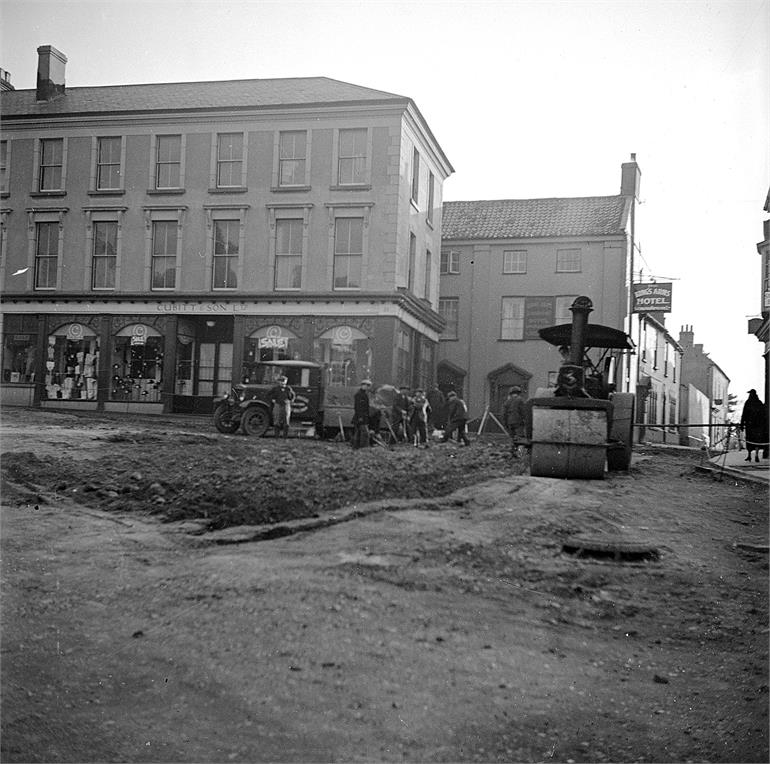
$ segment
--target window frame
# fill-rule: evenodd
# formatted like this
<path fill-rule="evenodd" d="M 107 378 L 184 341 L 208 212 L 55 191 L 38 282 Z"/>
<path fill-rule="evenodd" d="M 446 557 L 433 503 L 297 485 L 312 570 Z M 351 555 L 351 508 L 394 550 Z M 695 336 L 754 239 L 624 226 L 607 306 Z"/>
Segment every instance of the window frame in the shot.
<path fill-rule="evenodd" d="M 243 131 L 225 131 L 215 133 L 212 145 L 212 189 L 219 191 L 230 191 L 245 188 L 247 145 L 247 134 Z M 227 157 L 222 155 L 223 139 L 239 136 L 240 144 L 240 154 L 237 158 L 233 156 Z M 229 169 L 228 174 L 232 183 L 221 183 L 222 171 L 226 165 Z M 240 179 L 236 176 L 240 175 Z"/>
<path fill-rule="evenodd" d="M 184 171 L 186 147 L 186 135 L 179 133 L 152 134 L 152 163 L 149 186 L 153 191 L 175 191 L 184 189 Z M 178 147 L 179 155 L 178 161 L 164 160 L 160 159 L 161 144 L 168 139 L 178 139 L 179 143 Z M 178 181 L 177 185 L 161 185 L 159 176 L 162 168 L 171 167 L 177 165 Z"/>
<path fill-rule="evenodd" d="M 91 188 L 93 192 L 114 192 L 123 190 L 124 186 L 125 141 L 122 135 L 105 135 L 103 136 L 94 136 L 92 147 L 92 179 Z M 117 168 L 116 185 L 103 185 L 101 175 L 102 168 Z M 117 158 L 111 154 L 116 149 L 112 148 L 109 157 L 103 157 L 102 152 L 103 146 L 109 145 L 114 146 L 117 142 Z M 102 161 L 107 158 L 111 161 Z"/>
<path fill-rule="evenodd" d="M 335 184 L 342 188 L 366 186 L 369 182 L 370 174 L 370 158 L 371 154 L 369 132 L 369 127 L 355 127 L 351 128 L 340 128 L 336 129 L 335 144 L 336 154 L 335 159 Z M 363 134 L 364 138 L 363 154 L 343 154 L 342 145 L 344 135 L 353 133 Z M 352 172 L 350 181 L 343 179 L 342 164 L 344 160 L 353 160 L 355 168 L 355 160 L 362 160 L 361 179 L 355 179 L 356 172 Z M 353 151 L 355 151 L 355 138 Z"/>
<path fill-rule="evenodd" d="M 328 221 L 327 282 L 330 286 L 331 291 L 351 292 L 360 291 L 366 286 L 369 256 L 369 233 L 371 213 L 374 202 L 327 202 L 323 205 L 327 208 Z M 362 223 L 362 243 L 363 251 L 360 256 L 360 286 L 335 286 L 338 258 L 353 256 L 358 254 L 349 255 L 342 252 L 337 252 L 337 221 L 341 219 L 360 219 Z M 312 205 L 307 205 L 308 212 Z"/>
<path fill-rule="evenodd" d="M 180 234 L 178 221 L 171 219 L 152 220 L 150 286 L 151 291 L 171 291 L 176 289 L 177 285 L 176 272 L 178 268 L 178 255 Z M 162 226 L 173 234 L 174 249 L 172 254 L 170 250 L 159 253 L 156 246 L 158 239 L 156 233 Z M 156 269 L 156 261 L 173 261 L 173 283 L 169 284 L 165 283 L 167 275 L 171 269 L 167 267 L 164 271 L 164 283 L 160 285 L 155 283 Z M 167 243 L 170 237 L 166 234 L 165 238 Z"/>
<path fill-rule="evenodd" d="M 61 259 L 62 241 L 62 226 L 58 220 L 36 220 L 34 224 L 34 269 L 33 282 L 35 291 L 49 291 L 56 290 L 59 286 L 59 264 Z M 42 225 L 48 230 L 54 230 L 56 234 L 56 254 L 41 254 L 40 248 L 41 238 L 40 234 Z M 46 272 L 48 276 L 47 282 L 51 281 L 50 276 L 51 270 L 49 261 L 53 261 L 53 283 L 40 284 L 40 264 L 43 259 L 47 262 Z M 48 241 L 50 245 L 50 235 Z"/>
<path fill-rule="evenodd" d="M 570 309 L 575 299 L 580 295 L 574 294 L 576 295 L 560 295 L 554 296 L 554 322 L 555 324 L 572 322 L 572 316 Z M 560 311 L 560 301 L 562 305 L 565 300 L 569 301 L 564 311 Z"/>
<path fill-rule="evenodd" d="M 440 253 L 440 260 L 439 275 L 460 275 L 460 257 L 461 253 L 457 250 L 450 250 L 442 249 Z"/>
<path fill-rule="evenodd" d="M 333 237 L 334 241 L 333 256 L 333 274 L 332 287 L 334 291 L 360 291 L 363 287 L 363 277 L 364 273 L 363 262 L 365 245 L 364 240 L 364 217 L 360 215 L 336 215 L 334 219 Z M 354 222 L 361 227 L 361 251 L 340 251 L 339 246 L 341 241 L 339 227 L 343 220 L 351 224 Z M 346 285 L 338 285 L 338 265 L 344 259 L 348 264 L 346 270 Z M 358 284 L 350 284 L 351 264 L 355 264 L 357 260 L 358 266 Z M 348 242 L 352 247 L 352 227 L 347 237 Z"/>
<path fill-rule="evenodd" d="M 410 200 L 415 206 L 419 206 L 420 155 L 417 146 L 413 147 L 411 181 L 410 196 Z"/>
<path fill-rule="evenodd" d="M 435 175 L 429 168 L 428 173 L 428 197 L 426 211 L 426 221 L 432 228 L 434 220 L 435 190 Z"/>
<path fill-rule="evenodd" d="M 303 280 L 303 271 L 305 244 L 305 223 L 303 216 L 282 216 L 275 219 L 274 246 L 273 287 L 274 291 L 301 291 Z M 298 237 L 299 251 L 291 251 L 283 252 L 279 251 L 280 231 L 286 225 L 290 227 L 289 240 L 290 244 L 294 238 L 291 229 L 298 224 Z M 278 267 L 289 263 L 291 272 L 298 262 L 299 266 L 299 284 L 279 284 L 279 273 L 283 270 Z M 289 278 L 289 282 L 293 279 Z"/>
<path fill-rule="evenodd" d="M 432 253 L 430 249 L 426 248 L 425 253 L 424 276 L 424 286 L 423 295 L 425 299 L 431 302 L 430 296 L 431 290 L 432 266 Z"/>
<path fill-rule="evenodd" d="M 414 232 L 410 231 L 409 234 L 409 243 L 407 269 L 407 289 L 412 292 L 415 292 L 416 258 L 417 260 L 417 238 Z"/>
<path fill-rule="evenodd" d="M 285 130 L 278 133 L 278 156 L 277 181 L 276 185 L 280 188 L 306 188 L 309 184 L 309 177 L 308 173 L 309 167 L 309 153 L 310 139 L 308 130 Z M 284 182 L 284 163 L 297 163 L 301 164 L 302 170 L 302 178 L 301 182 Z M 292 147 L 293 152 L 291 156 L 284 156 L 284 139 L 288 136 L 297 136 L 299 135 L 303 136 L 304 142 L 304 150 L 301 157 L 296 155 L 296 151 L 297 145 L 295 140 Z"/>
<path fill-rule="evenodd" d="M 556 273 L 578 273 L 582 272 L 582 250 L 578 247 L 567 247 L 556 250 Z M 566 267 L 576 263 L 577 267 Z M 568 259 L 567 253 L 573 253 Z"/>
<path fill-rule="evenodd" d="M 10 192 L 10 179 L 11 157 L 11 152 L 12 140 L 3 138 L 0 142 L 0 194 L 7 196 Z"/>
<path fill-rule="evenodd" d="M 528 250 L 524 249 L 504 249 L 502 253 L 502 274 L 507 275 L 526 275 L 528 266 Z M 521 266 L 523 261 L 523 267 L 516 268 L 517 264 Z M 514 255 L 519 257 L 514 259 Z"/>
<path fill-rule="evenodd" d="M 242 222 L 240 217 L 218 217 L 212 220 L 212 242 L 211 246 L 212 256 L 211 283 L 212 291 L 231 291 L 238 288 L 238 276 L 241 253 L 241 234 Z M 224 243 L 228 249 L 226 252 L 217 252 L 218 239 L 217 234 L 221 226 L 226 226 Z M 225 272 L 225 277 L 222 284 L 217 284 L 217 272 L 219 264 L 224 262 Z M 235 281 L 232 285 L 228 283 L 228 275 L 231 271 L 230 266 L 233 260 L 235 264 L 234 274 Z M 231 234 L 234 226 L 237 235 L 235 245 L 236 249 L 234 253 L 229 251 L 229 247 L 234 243 Z"/>
<path fill-rule="evenodd" d="M 439 341 L 457 341 L 459 338 L 459 316 L 460 298 L 457 296 L 446 296 L 438 298 L 438 312 L 445 321 L 445 327 L 439 337 Z M 450 305 L 453 306 L 452 311 L 454 315 L 451 321 L 448 318 L 448 313 L 447 309 Z M 448 333 L 452 328 L 454 332 Z"/>
<path fill-rule="evenodd" d="M 50 194 L 55 195 L 64 193 L 66 188 L 67 146 L 67 137 L 51 137 L 49 138 L 37 138 L 35 145 L 35 170 L 34 193 L 42 195 Z M 45 163 L 45 147 L 56 143 L 61 144 L 61 155 L 59 164 Z M 45 187 L 46 168 L 59 167 L 59 182 L 58 186 Z"/>
<path fill-rule="evenodd" d="M 522 296 L 502 296 L 500 306 L 500 331 L 499 338 L 503 341 L 524 341 L 525 335 L 526 303 L 526 298 Z M 520 316 L 510 315 L 506 315 L 506 305 L 515 305 L 520 306 Z M 517 327 L 519 331 L 512 331 L 513 327 Z"/>
<path fill-rule="evenodd" d="M 91 251 L 91 281 L 90 288 L 94 291 L 112 291 L 116 290 L 117 275 L 119 222 L 116 220 L 92 220 Z M 101 226 L 114 226 L 114 247 L 113 254 L 97 253 L 97 246 L 99 242 L 98 232 Z M 108 264 L 111 259 L 112 263 L 112 284 L 107 284 L 97 285 L 97 261 L 103 261 Z M 108 243 L 105 240 L 105 252 Z M 109 273 L 109 267 L 106 272 Z"/>

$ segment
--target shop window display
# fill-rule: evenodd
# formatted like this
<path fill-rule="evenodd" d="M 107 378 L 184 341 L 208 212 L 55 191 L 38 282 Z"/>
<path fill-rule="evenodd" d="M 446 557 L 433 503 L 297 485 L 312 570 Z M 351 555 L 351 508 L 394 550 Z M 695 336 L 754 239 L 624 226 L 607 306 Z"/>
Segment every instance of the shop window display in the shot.
<path fill-rule="evenodd" d="M 2 381 L 6 383 L 30 383 L 35 381 L 36 373 L 36 336 L 32 334 L 6 334 L 3 341 L 2 364 Z"/>
<path fill-rule="evenodd" d="M 50 400 L 95 400 L 97 396 L 97 376 L 100 350 L 98 340 L 94 332 L 79 324 L 72 324 L 48 336 L 45 367 L 46 371 L 44 390 L 45 397 Z"/>
<path fill-rule="evenodd" d="M 258 330 L 244 340 L 243 363 L 241 377 L 241 381 L 245 383 L 253 382 L 257 364 L 265 361 L 301 359 L 301 340 L 289 330 L 279 326 L 271 326 Z"/>
<path fill-rule="evenodd" d="M 362 378 L 371 378 L 372 354 L 369 338 L 360 331 L 351 326 L 338 326 L 323 333 L 314 343 L 314 360 L 323 365 L 326 386 L 356 386 Z"/>
<path fill-rule="evenodd" d="M 110 400 L 155 403 L 161 402 L 162 398 L 164 343 L 163 337 L 150 335 L 147 327 L 139 324 L 125 330 L 115 337 L 112 355 L 113 359 Z"/>

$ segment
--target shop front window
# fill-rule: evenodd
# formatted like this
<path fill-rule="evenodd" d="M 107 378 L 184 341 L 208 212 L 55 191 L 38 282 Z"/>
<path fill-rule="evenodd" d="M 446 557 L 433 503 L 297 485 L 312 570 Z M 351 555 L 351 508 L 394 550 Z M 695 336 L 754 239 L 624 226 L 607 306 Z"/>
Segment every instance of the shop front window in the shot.
<path fill-rule="evenodd" d="M 348 326 L 339 326 L 324 332 L 314 343 L 314 360 L 324 366 L 324 381 L 327 386 L 357 386 L 362 378 L 370 378 L 373 365 L 373 357 L 369 338 L 356 328 Z"/>
<path fill-rule="evenodd" d="M 36 347 L 37 339 L 35 334 L 15 334 L 9 333 L 4 335 L 3 342 L 2 365 L 2 381 L 6 383 L 29 383 L 35 381 L 36 369 Z"/>
<path fill-rule="evenodd" d="M 164 339 L 155 329 L 142 324 L 138 324 L 123 328 L 113 339 L 112 367 L 110 399 L 115 401 L 159 403 L 162 399 Z"/>
<path fill-rule="evenodd" d="M 81 324 L 74 323 L 60 328 L 48 337 L 45 366 L 44 397 L 50 400 L 97 400 L 97 377 L 99 358 L 99 348 L 98 339 L 94 331 Z"/>
<path fill-rule="evenodd" d="M 284 327 L 274 325 L 267 327 L 263 327 L 252 333 L 249 337 L 245 337 L 241 381 L 245 383 L 254 382 L 257 364 L 261 362 L 280 360 L 302 360 L 301 340 L 292 332 Z"/>

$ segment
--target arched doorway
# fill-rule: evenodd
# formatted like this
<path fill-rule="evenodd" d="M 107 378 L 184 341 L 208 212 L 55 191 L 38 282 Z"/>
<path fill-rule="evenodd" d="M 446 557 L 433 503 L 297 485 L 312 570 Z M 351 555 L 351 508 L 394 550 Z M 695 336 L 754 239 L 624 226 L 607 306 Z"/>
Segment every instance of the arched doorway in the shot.
<path fill-rule="evenodd" d="M 528 372 L 510 363 L 488 373 L 490 410 L 497 415 L 501 414 L 506 397 L 513 386 L 519 386 L 522 391 L 522 397 L 527 398 L 529 394 L 529 388 L 532 375 Z"/>

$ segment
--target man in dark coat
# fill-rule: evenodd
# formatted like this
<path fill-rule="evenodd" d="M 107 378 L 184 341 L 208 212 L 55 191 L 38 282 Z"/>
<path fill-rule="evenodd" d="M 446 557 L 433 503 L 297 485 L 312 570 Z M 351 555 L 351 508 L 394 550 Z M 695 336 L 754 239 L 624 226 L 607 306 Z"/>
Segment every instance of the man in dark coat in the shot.
<path fill-rule="evenodd" d="M 503 422 L 510 435 L 511 441 L 511 452 L 514 457 L 518 456 L 518 447 L 521 441 L 525 436 L 525 408 L 524 401 L 521 395 L 521 387 L 517 386 L 513 386 L 510 390 L 503 407 Z"/>
<path fill-rule="evenodd" d="M 757 396 L 756 389 L 748 390 L 748 398 L 744 405 L 740 422 L 740 427 L 745 433 L 746 446 L 748 454 L 746 461 L 751 461 L 751 453 L 755 451 L 755 461 L 759 462 L 759 451 L 766 453 L 768 428 L 766 407 Z"/>
<path fill-rule="evenodd" d="M 353 448 L 367 447 L 370 445 L 369 428 L 370 406 L 369 392 L 372 382 L 367 379 L 363 379 L 360 384 L 360 389 L 355 393 L 354 398 L 353 434 L 352 443 Z"/>
<path fill-rule="evenodd" d="M 442 442 L 445 443 L 450 440 L 454 431 L 457 430 L 458 436 L 458 442 L 462 442 L 465 446 L 469 446 L 470 442 L 467 435 L 467 422 L 468 414 L 467 407 L 464 401 L 458 397 L 456 392 L 450 391 L 447 396 L 447 421 Z"/>
<path fill-rule="evenodd" d="M 434 385 L 430 390 L 427 395 L 428 402 L 430 406 L 431 412 L 428 425 L 430 429 L 441 429 L 445 424 L 445 416 L 446 400 L 444 395 L 438 385 Z"/>

